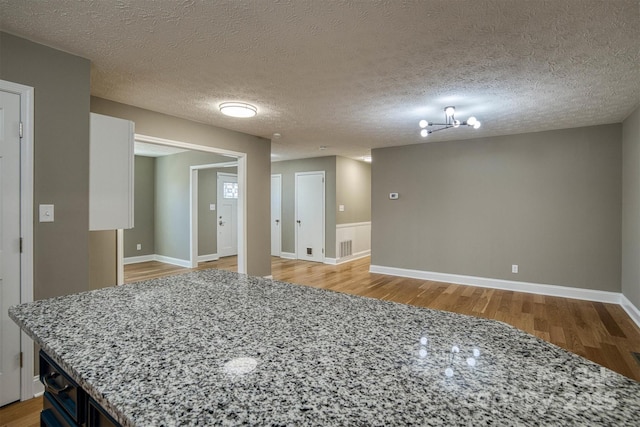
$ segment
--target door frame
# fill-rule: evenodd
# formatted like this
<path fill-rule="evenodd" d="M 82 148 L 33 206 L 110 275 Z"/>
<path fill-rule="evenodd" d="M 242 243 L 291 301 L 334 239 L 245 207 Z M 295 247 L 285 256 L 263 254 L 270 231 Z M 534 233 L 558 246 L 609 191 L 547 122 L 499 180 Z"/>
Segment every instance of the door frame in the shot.
<path fill-rule="evenodd" d="M 322 263 L 324 263 L 326 256 L 326 236 L 325 232 L 326 210 L 326 171 L 310 171 L 308 172 L 296 172 L 294 179 L 294 222 L 295 236 L 294 234 L 295 242 L 295 253 L 296 259 L 299 259 L 298 248 L 298 227 L 295 225 L 298 218 L 298 176 L 311 175 L 322 175 L 323 182 L 322 191 L 322 219 L 321 223 L 322 231 Z"/>
<path fill-rule="evenodd" d="M 246 211 L 247 179 L 247 153 L 212 147 L 155 137 L 139 134 L 135 134 L 135 140 L 137 141 L 186 149 L 190 150 L 207 152 L 236 157 L 239 193 L 238 204 L 238 273 L 247 273 L 247 215 Z M 197 218 L 196 221 L 190 220 L 190 260 L 191 268 L 196 268 L 198 263 L 197 256 L 198 251 L 197 242 Z M 193 211 L 195 210 L 197 216 L 197 204 L 194 208 L 194 202 L 197 202 L 197 182 L 195 187 L 196 197 L 194 201 L 193 194 L 193 177 L 195 173 L 197 181 L 197 171 L 192 169 L 190 178 L 191 182 L 192 191 L 190 195 L 190 218 L 193 218 Z"/>
<path fill-rule="evenodd" d="M 278 248 L 279 246 L 279 250 L 277 255 L 271 254 L 272 256 L 276 256 L 281 257 L 282 253 L 282 174 L 272 174 L 271 176 L 272 184 L 274 178 L 278 178 L 279 182 L 280 192 L 279 190 L 280 198 L 280 214 L 278 230 L 277 236 L 272 233 L 271 237 L 272 241 L 272 249 L 273 247 L 273 239 L 277 237 L 279 241 Z M 273 221 L 274 217 L 271 217 L 271 226 L 273 226 Z M 273 208 L 273 199 L 271 201 L 271 209 Z M 273 192 L 272 190 L 271 195 L 272 199 L 273 197 Z M 271 214 L 274 212 L 271 210 Z"/>
<path fill-rule="evenodd" d="M 22 239 L 22 251 L 20 265 L 20 303 L 33 302 L 34 289 L 33 276 L 33 248 L 34 166 L 34 88 L 11 82 L 0 80 L 0 90 L 20 95 L 20 115 L 23 133 L 21 138 L 20 161 L 20 232 Z M 37 380 L 34 380 L 34 347 L 33 342 L 27 334 L 21 331 L 20 348 L 23 358 L 20 379 L 20 392 L 21 400 L 26 400 L 34 397 Z"/>
<path fill-rule="evenodd" d="M 197 165 L 190 166 L 190 222 L 191 244 L 190 259 L 189 261 L 191 268 L 196 268 L 200 259 L 199 248 L 199 219 L 198 214 L 199 198 L 198 193 L 199 177 L 198 170 L 213 169 L 232 167 L 237 167 L 238 163 L 234 161 L 231 162 L 226 162 L 213 164 Z M 208 262 L 213 259 L 207 259 Z M 195 259 L 195 267 L 194 264 L 194 257 Z M 216 258 L 212 260 L 218 260 Z"/>

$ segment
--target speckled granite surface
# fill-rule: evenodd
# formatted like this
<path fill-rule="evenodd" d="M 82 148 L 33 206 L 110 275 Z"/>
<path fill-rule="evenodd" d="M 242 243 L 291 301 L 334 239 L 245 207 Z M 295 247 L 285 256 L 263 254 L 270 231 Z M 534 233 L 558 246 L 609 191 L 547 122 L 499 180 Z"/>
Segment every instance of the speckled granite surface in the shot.
<path fill-rule="evenodd" d="M 9 315 L 122 424 L 139 426 L 216 425 L 332 425 L 380 426 L 401 425 L 490 425 L 495 426 L 538 425 L 640 425 L 640 384 L 509 326 L 499 322 L 348 295 L 215 270 L 210 270 L 36 302 L 12 308 Z"/>

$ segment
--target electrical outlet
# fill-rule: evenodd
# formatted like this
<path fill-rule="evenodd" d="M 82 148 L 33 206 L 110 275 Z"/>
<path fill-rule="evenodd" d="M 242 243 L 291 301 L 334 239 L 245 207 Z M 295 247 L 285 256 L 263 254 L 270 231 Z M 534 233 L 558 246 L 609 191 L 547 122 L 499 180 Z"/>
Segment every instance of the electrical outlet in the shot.
<path fill-rule="evenodd" d="M 339 210 L 340 212 L 344 212 L 345 210 L 345 205 L 339 205 Z"/>
<path fill-rule="evenodd" d="M 519 266 L 514 264 L 513 266 L 512 264 L 512 273 L 516 273 L 517 274 L 519 270 Z"/>
<path fill-rule="evenodd" d="M 138 251 L 142 249 L 142 245 L 141 244 L 137 244 L 136 246 L 136 250 L 138 250 Z"/>

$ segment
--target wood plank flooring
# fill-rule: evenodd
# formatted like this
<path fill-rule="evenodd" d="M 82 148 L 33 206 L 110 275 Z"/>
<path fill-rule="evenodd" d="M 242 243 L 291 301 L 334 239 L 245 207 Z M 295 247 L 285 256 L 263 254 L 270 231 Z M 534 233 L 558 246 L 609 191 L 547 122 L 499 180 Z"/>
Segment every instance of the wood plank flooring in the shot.
<path fill-rule="evenodd" d="M 42 410 L 43 402 L 42 396 L 23 402 L 19 402 L 0 408 L 0 427 L 40 427 L 40 411 Z"/>
<path fill-rule="evenodd" d="M 640 363 L 633 357 L 632 352 L 640 353 L 640 330 L 619 305 L 507 291 L 390 276 L 369 272 L 370 258 L 365 258 L 336 266 L 309 262 L 272 258 L 272 276 L 277 280 L 341 292 L 503 321 L 547 341 L 573 352 L 633 379 L 640 381 Z M 127 283 L 187 272 L 193 270 L 155 262 L 125 265 L 125 279 Z M 35 426 L 39 424 L 7 424 L 15 419 L 4 421 L 9 410 L 20 418 L 29 416 L 29 409 L 13 409 L 18 405 L 32 404 L 38 409 L 32 409 L 36 416 L 41 407 L 41 398 L 0 408 L 0 426 Z M 216 261 L 201 263 L 197 269 L 217 268 L 226 270 L 237 271 L 237 257 L 227 257 Z"/>

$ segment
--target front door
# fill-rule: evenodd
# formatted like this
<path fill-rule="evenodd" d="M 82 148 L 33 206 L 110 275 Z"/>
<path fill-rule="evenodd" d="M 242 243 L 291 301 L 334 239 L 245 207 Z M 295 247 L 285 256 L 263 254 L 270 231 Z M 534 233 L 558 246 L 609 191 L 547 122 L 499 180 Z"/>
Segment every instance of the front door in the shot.
<path fill-rule="evenodd" d="M 0 91 L 0 294 L 1 298 L 0 329 L 0 406 L 20 399 L 20 331 L 17 325 L 9 319 L 7 311 L 9 307 L 20 303 L 20 138 L 19 134 L 20 112 L 20 95 L 7 92 Z"/>
<path fill-rule="evenodd" d="M 324 262 L 324 216 L 325 194 L 324 171 L 319 172 L 312 172 L 296 173 L 295 198 L 295 211 L 296 221 L 295 225 L 296 245 L 296 254 L 298 259 L 309 261 Z"/>
<path fill-rule="evenodd" d="M 237 203 L 238 197 L 238 189 L 237 174 L 217 173 L 217 201 L 218 205 L 217 214 L 217 252 L 219 257 L 223 257 L 237 255 L 238 249 L 237 241 L 238 219 Z"/>

